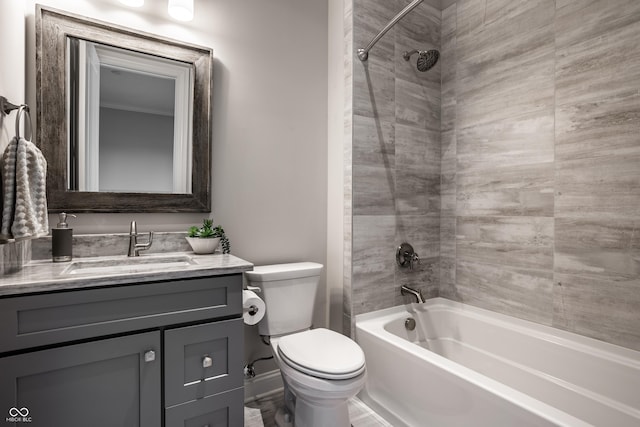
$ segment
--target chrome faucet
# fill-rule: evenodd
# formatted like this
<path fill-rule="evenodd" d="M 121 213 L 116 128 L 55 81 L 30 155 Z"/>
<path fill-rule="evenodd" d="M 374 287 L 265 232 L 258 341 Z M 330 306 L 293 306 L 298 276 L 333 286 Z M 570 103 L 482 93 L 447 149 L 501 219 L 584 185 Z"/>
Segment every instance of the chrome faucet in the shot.
<path fill-rule="evenodd" d="M 401 295 L 405 296 L 406 295 L 411 295 L 415 297 L 417 301 L 417 303 L 424 303 L 425 301 L 422 295 L 420 290 L 417 290 L 412 288 L 405 285 L 401 286 Z"/>
<path fill-rule="evenodd" d="M 150 248 L 152 244 L 153 240 L 153 231 L 149 231 L 149 238 L 147 243 L 138 243 L 137 240 L 138 235 L 137 230 L 137 226 L 135 221 L 131 221 L 129 237 L 130 237 L 129 244 L 128 257 L 138 257 L 141 250 L 146 250 Z"/>

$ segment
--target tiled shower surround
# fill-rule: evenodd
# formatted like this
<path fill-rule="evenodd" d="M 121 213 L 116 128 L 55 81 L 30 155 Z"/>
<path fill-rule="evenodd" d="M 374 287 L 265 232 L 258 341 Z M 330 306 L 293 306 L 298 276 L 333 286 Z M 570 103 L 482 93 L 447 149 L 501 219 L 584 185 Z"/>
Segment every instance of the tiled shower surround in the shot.
<path fill-rule="evenodd" d="M 354 49 L 365 45 L 409 0 L 347 0 L 345 19 L 347 103 L 346 107 L 345 192 L 345 326 L 348 331 L 355 315 L 403 302 L 398 289 L 405 283 L 421 288 L 426 297 L 437 295 L 640 350 L 640 2 L 633 0 L 460 0 L 440 11 L 437 2 L 425 1 L 383 37 L 371 51 L 368 63 L 363 64 L 353 55 Z M 436 48 L 442 52 L 438 66 L 422 74 L 401 58 L 403 50 Z M 396 268 L 394 250 L 403 240 L 412 243 L 424 262 L 412 271 Z"/>
<path fill-rule="evenodd" d="M 416 70 L 416 54 L 408 64 L 402 57 L 404 50 L 440 48 L 440 10 L 424 2 L 383 37 L 371 51 L 367 63 L 353 58 L 352 150 L 347 154 L 352 157 L 344 163 L 351 164 L 352 196 L 348 202 L 352 214 L 352 264 L 350 286 L 346 285 L 346 312 L 349 316 L 401 303 L 402 299 L 395 285 L 406 284 L 422 288 L 425 297 L 438 295 L 439 269 L 438 263 L 440 216 L 440 67 L 439 63 L 426 74 Z M 404 5 L 399 1 L 368 1 L 356 0 L 353 6 L 353 48 L 364 47 Z M 411 243 L 422 260 L 409 274 L 396 268 L 394 247 L 404 241 Z"/>

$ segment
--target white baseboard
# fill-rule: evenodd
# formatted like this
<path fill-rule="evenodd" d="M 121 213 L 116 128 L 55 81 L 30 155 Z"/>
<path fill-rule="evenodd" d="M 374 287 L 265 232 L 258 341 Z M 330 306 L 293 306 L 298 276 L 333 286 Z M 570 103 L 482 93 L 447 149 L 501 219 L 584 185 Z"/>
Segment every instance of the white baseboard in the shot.
<path fill-rule="evenodd" d="M 283 388 L 283 384 L 280 372 L 279 370 L 275 370 L 256 375 L 254 378 L 244 380 L 245 402 L 249 402 L 270 394 L 281 391 Z"/>

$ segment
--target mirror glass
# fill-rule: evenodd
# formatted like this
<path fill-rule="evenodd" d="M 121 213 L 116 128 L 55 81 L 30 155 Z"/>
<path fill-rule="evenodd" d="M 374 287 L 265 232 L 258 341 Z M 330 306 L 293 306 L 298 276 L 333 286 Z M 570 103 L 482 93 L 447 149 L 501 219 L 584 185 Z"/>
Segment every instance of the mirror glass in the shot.
<path fill-rule="evenodd" d="M 193 87 L 193 73 L 191 64 L 75 38 L 68 36 L 67 51 L 69 62 L 67 69 L 67 83 L 70 87 L 69 116 L 68 190 L 83 191 L 173 193 L 191 193 L 191 102 Z"/>
<path fill-rule="evenodd" d="M 212 50 L 164 38 L 38 5 L 36 17 L 37 108 L 38 112 L 37 139 L 48 163 L 47 184 L 49 212 L 210 212 L 211 95 L 212 63 Z"/>

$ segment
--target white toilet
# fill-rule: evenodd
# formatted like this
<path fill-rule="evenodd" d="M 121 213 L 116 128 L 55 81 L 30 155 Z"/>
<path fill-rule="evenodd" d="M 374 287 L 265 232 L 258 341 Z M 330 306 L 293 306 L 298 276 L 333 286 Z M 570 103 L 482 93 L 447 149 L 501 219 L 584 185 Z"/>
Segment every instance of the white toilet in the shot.
<path fill-rule="evenodd" d="M 344 335 L 324 328 L 310 329 L 316 293 L 322 264 L 307 262 L 254 267 L 253 271 L 245 272 L 248 285 L 260 288 L 266 307 L 266 314 L 259 324 L 259 335 L 269 336 L 273 354 L 281 372 L 285 388 L 285 401 L 287 409 L 280 410 L 276 416 L 277 426 L 314 427 L 350 427 L 347 401 L 361 390 L 365 383 L 366 375 L 364 354 L 359 345 Z"/>

